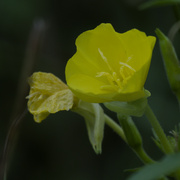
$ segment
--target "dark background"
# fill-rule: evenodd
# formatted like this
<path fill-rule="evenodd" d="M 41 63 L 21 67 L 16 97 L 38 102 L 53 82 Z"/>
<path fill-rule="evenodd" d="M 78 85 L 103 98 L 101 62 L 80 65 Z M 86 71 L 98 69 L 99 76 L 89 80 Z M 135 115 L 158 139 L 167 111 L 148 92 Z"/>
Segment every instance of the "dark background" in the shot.
<path fill-rule="evenodd" d="M 35 71 L 51 72 L 60 78 L 65 81 L 64 71 L 66 63 L 71 56 L 75 53 L 75 38 L 84 31 L 94 28 L 102 22 L 109 22 L 114 26 L 115 30 L 121 33 L 133 28 L 146 32 L 147 35 L 155 35 L 155 30 L 158 26 L 166 35 L 177 19 L 171 6 L 153 8 L 143 11 L 139 11 L 137 7 L 144 0 L 83 0 L 68 0 L 64 1 L 46 0 L 1 0 L 0 5 L 0 114 L 0 158 L 2 155 L 6 136 L 10 125 L 15 117 L 25 108 L 24 101 L 26 95 L 27 77 Z M 19 128 L 14 132 L 12 139 L 15 145 L 11 147 L 11 156 L 7 176 L 7 180 L 25 180 L 54 180 L 58 179 L 67 180 L 116 180 L 125 179 L 130 174 L 122 172 L 126 169 L 138 167 L 142 165 L 140 161 L 131 150 L 110 128 L 106 126 L 102 152 L 102 155 L 96 155 L 93 150 L 89 142 L 83 118 L 71 112 L 60 112 L 50 116 L 40 124 L 35 123 L 32 116 L 28 113 L 20 124 Z M 159 46 L 157 41 L 153 54 L 152 61 L 148 77 L 145 86 L 153 95 L 149 98 L 149 103 L 167 133 L 179 122 L 179 113 L 178 104 L 174 95 L 172 94 L 167 81 L 162 59 L 160 53 Z M 145 149 L 153 158 L 157 160 L 163 156 L 154 144 L 152 138 L 151 128 L 146 118 L 133 118 L 143 136 Z M 25 62 L 33 62 L 33 68 L 26 68 Z M 108 111 L 106 112 L 116 120 L 116 115 Z M 179 40 L 175 40 L 175 44 L 177 52 L 179 51 L 177 44 Z M 36 39 L 40 39 L 38 45 L 36 46 Z M 21 76 L 23 69 L 25 69 L 25 75 Z"/>

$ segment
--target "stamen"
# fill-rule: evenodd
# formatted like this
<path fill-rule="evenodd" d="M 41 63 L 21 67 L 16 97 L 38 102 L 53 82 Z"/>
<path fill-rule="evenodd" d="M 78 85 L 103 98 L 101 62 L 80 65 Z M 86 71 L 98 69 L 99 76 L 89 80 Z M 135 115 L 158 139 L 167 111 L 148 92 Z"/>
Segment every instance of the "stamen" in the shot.
<path fill-rule="evenodd" d="M 137 71 L 129 65 L 125 63 L 121 62 L 119 62 L 119 64 L 124 66 L 135 72 Z"/>
<path fill-rule="evenodd" d="M 119 78 L 118 77 L 118 76 L 116 72 L 113 72 L 112 77 L 113 75 L 114 80 L 119 87 L 121 88 L 122 86 Z"/>
<path fill-rule="evenodd" d="M 31 94 L 26 97 L 26 99 L 29 99 L 33 97 L 38 94 L 39 94 L 39 92 L 35 92 Z"/>
<path fill-rule="evenodd" d="M 96 76 L 96 77 L 100 77 L 104 76 L 106 72 L 98 72 Z"/>
<path fill-rule="evenodd" d="M 112 91 L 115 91 L 113 90 L 120 92 L 122 88 L 126 83 L 127 81 L 136 70 L 129 65 L 127 64 L 132 58 L 132 56 L 129 56 L 126 62 L 127 63 L 121 62 L 119 62 L 120 66 L 120 68 L 119 72 L 115 72 L 111 66 L 110 65 L 108 61 L 108 60 L 100 49 L 99 47 L 98 50 L 98 51 L 103 60 L 106 64 L 110 72 L 98 72 L 96 75 L 96 77 L 105 77 L 109 84 L 101 86 L 101 89 Z"/>
<path fill-rule="evenodd" d="M 104 55 L 102 51 L 101 51 L 99 47 L 98 50 L 102 58 L 108 67 L 111 72 L 113 72 L 113 70 L 111 66 L 109 64 L 107 59 Z"/>
<path fill-rule="evenodd" d="M 124 69 L 123 71 L 124 67 L 123 65 L 120 69 L 120 75 L 121 75 L 123 80 L 127 78 L 126 77 L 124 73 Z"/>
<path fill-rule="evenodd" d="M 107 59 L 104 55 L 102 51 L 101 51 L 99 47 L 98 50 L 101 56 L 106 63 L 108 63 L 107 60 Z"/>
<path fill-rule="evenodd" d="M 100 77 L 105 76 L 110 84 L 113 86 L 114 85 L 113 81 L 114 83 L 114 79 L 112 75 L 106 72 L 98 72 L 96 76 L 96 77 Z"/>
<path fill-rule="evenodd" d="M 38 98 L 38 100 L 41 100 L 43 97 L 42 93 Z"/>
<path fill-rule="evenodd" d="M 133 55 L 129 56 L 126 62 L 128 62 L 132 59 Z"/>

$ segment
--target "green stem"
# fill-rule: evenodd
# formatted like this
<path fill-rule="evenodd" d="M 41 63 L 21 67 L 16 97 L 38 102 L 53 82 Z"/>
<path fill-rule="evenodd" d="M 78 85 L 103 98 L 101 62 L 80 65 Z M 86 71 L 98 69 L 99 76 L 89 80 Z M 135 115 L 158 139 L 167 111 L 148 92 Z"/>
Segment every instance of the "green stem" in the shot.
<path fill-rule="evenodd" d="M 151 126 L 152 126 L 160 141 L 164 150 L 164 151 L 166 154 L 173 153 L 173 150 L 163 130 L 156 117 L 151 109 L 149 105 L 147 105 L 147 107 L 145 111 L 145 114 L 151 124 Z"/>
<path fill-rule="evenodd" d="M 116 132 L 127 144 L 127 141 L 124 133 L 122 128 L 114 121 L 108 116 L 105 114 L 105 123 L 115 131 L 113 132 Z"/>
<path fill-rule="evenodd" d="M 154 163 L 155 161 L 151 159 L 145 151 L 142 146 L 139 148 L 133 149 L 138 156 L 144 164 Z"/>

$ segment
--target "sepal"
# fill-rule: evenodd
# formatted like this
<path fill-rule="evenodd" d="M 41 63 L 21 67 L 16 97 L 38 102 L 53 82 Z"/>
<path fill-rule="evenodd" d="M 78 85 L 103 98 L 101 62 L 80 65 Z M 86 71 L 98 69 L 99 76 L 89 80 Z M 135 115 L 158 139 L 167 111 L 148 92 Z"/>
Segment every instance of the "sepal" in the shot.
<path fill-rule="evenodd" d="M 135 101 L 127 102 L 113 101 L 115 102 L 108 102 L 104 103 L 105 107 L 114 112 L 119 113 L 126 115 L 140 117 L 144 114 L 147 104 L 147 98 L 142 98 L 140 99 Z M 150 95 L 150 92 L 149 93 Z"/>

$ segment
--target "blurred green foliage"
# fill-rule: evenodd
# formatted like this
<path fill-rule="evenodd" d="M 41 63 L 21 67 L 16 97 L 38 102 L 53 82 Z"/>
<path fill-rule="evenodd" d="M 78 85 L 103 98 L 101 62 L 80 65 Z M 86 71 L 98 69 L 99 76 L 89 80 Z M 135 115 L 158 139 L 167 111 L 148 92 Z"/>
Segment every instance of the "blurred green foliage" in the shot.
<path fill-rule="evenodd" d="M 6 135 L 13 118 L 12 114 L 17 93 L 17 89 L 21 72 L 26 55 L 28 40 L 34 21 L 41 19 L 45 24 L 45 28 L 42 41 L 36 55 L 34 71 L 43 71 L 53 73 L 64 81 L 64 71 L 67 60 L 72 56 L 75 51 L 75 40 L 78 35 L 86 30 L 94 28 L 102 22 L 110 22 L 118 32 L 124 32 L 132 28 L 136 28 L 147 33 L 147 35 L 155 35 L 155 30 L 158 26 L 166 35 L 176 19 L 171 6 L 161 7 L 140 11 L 137 8 L 143 0 L 103 0 L 91 0 L 87 1 L 77 0 L 56 1 L 52 0 L 25 0 L 0 0 L 0 7 L 0 94 L 1 98 L 0 105 L 1 109 L 0 128 L 0 155 L 2 155 Z M 86 128 L 83 118 L 71 112 L 60 112 L 50 116 L 40 124 L 35 123 L 32 116 L 29 113 L 24 119 L 20 126 L 15 147 L 13 149 L 8 170 L 7 180 L 19 180 L 23 179 L 30 180 L 50 179 L 75 180 L 107 180 L 111 179 L 115 180 L 124 179 L 129 175 L 122 170 L 136 167 L 142 165 L 140 161 L 120 138 L 107 127 L 105 133 L 102 150 L 102 155 L 96 155 L 93 150 L 88 139 Z M 160 121 L 162 125 L 167 133 L 178 123 L 179 119 L 178 105 L 175 97 L 171 92 L 165 73 L 160 53 L 159 46 L 156 44 L 152 59 L 152 62 L 145 88 L 149 90 L 152 95 L 149 99 L 149 103 Z M 148 153 L 155 159 L 159 159 L 162 155 L 157 149 L 150 137 L 152 136 L 151 129 L 147 120 L 144 118 L 134 118 L 136 124 L 142 134 L 144 146 Z M 116 120 L 115 114 L 107 110 L 107 113 Z M 178 53 L 179 51 L 175 40 L 175 47 Z M 19 113 L 20 112 L 15 112 L 15 116 Z"/>

